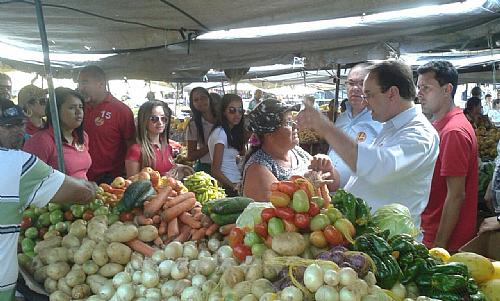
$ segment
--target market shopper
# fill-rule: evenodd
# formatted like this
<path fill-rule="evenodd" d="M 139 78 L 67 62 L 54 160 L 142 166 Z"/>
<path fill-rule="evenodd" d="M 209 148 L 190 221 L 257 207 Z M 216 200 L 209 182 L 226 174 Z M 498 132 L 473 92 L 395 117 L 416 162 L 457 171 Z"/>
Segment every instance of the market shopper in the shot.
<path fill-rule="evenodd" d="M 422 112 L 434 115 L 433 124 L 439 134 L 440 142 L 439 153 L 434 170 L 429 201 L 422 215 L 422 228 L 424 236 L 423 242 L 428 248 L 439 247 L 445 248 L 450 251 L 457 251 L 463 245 L 474 237 L 476 230 L 472 225 L 476 223 L 477 213 L 478 169 L 478 147 L 474 130 L 460 108 L 454 104 L 454 97 L 458 83 L 458 72 L 450 62 L 444 61 L 432 61 L 418 68 L 418 97 L 422 106 Z"/>
<path fill-rule="evenodd" d="M 8 150 L 3 144 L 0 148 L 0 181 L 3 185 L 0 185 L 0 257 L 0 276 L 0 300 L 14 300 L 15 287 L 18 274 L 17 252 L 21 221 L 23 210 L 29 206 L 42 207 L 51 202 L 62 204 L 74 203 L 85 204 L 95 196 L 97 186 L 93 183 L 84 180 L 66 176 L 58 171 L 53 169 L 35 156 L 18 150 Z"/>
<path fill-rule="evenodd" d="M 347 109 L 337 119 L 335 123 L 336 127 L 344 132 L 348 136 L 359 144 L 370 145 L 378 135 L 382 128 L 382 123 L 372 119 L 371 110 L 367 107 L 367 103 L 363 99 L 363 81 L 369 71 L 368 68 L 370 65 L 366 63 L 363 63 L 353 66 L 347 76 L 346 83 L 348 100 L 345 105 Z M 340 175 L 340 188 L 344 187 L 349 179 L 353 175 L 352 171 L 344 161 L 335 151 L 331 146 L 328 153 L 333 165 Z"/>
<path fill-rule="evenodd" d="M 481 234 L 485 232 L 492 231 L 496 231 L 500 230 L 500 214 L 497 215 L 492 217 L 485 218 L 481 224 L 479 228 L 478 234 Z"/>
<path fill-rule="evenodd" d="M 254 97 L 253 98 L 250 102 L 248 106 L 248 110 L 250 111 L 254 109 L 261 101 L 261 99 L 263 95 L 263 91 L 259 89 L 256 89 L 254 93 Z"/>
<path fill-rule="evenodd" d="M 212 160 L 211 171 L 212 176 L 220 182 L 224 188 L 228 196 L 233 196 L 238 195 L 238 190 L 241 179 L 241 172 L 238 166 L 238 160 L 240 155 L 244 155 L 246 142 L 244 138 L 244 120 L 243 116 L 244 112 L 242 98 L 235 94 L 226 94 L 222 97 L 219 115 L 219 117 L 208 139 L 208 146 L 211 159 Z"/>
<path fill-rule="evenodd" d="M 191 90 L 189 98 L 189 104 L 192 114 L 192 118 L 189 122 L 186 132 L 187 148 L 187 159 L 190 161 L 195 161 L 194 168 L 195 171 L 203 171 L 207 173 L 211 173 L 211 160 L 208 148 L 208 138 L 216 121 L 216 106 L 207 90 L 202 87 L 196 87 Z"/>
<path fill-rule="evenodd" d="M 0 98 L 11 100 L 12 96 L 12 83 L 11 79 L 8 75 L 4 73 L 0 73 Z"/>
<path fill-rule="evenodd" d="M 128 150 L 125 159 L 125 165 L 127 177 L 133 176 L 145 167 L 150 167 L 158 172 L 162 175 L 170 174 L 178 176 L 181 179 L 193 173 L 192 168 L 184 165 L 174 163 L 172 147 L 169 142 L 171 111 L 166 103 L 158 100 L 150 100 L 141 105 L 139 109 L 137 121 L 137 143 L 131 145 Z"/>
<path fill-rule="evenodd" d="M 111 93 L 106 90 L 106 79 L 104 71 L 98 66 L 91 65 L 85 67 L 80 71 L 78 79 L 78 86 L 79 92 L 83 95 L 85 102 L 85 110 L 84 129 L 87 133 L 89 137 L 89 150 L 92 160 L 92 165 L 87 174 L 88 178 L 99 183 L 105 182 L 110 183 L 116 176 L 120 176 L 124 174 L 124 161 L 128 145 L 134 143 L 134 136 L 135 126 L 133 113 L 129 107 L 114 97 Z"/>
<path fill-rule="evenodd" d="M 468 99 L 464 108 L 463 112 L 467 118 L 474 128 L 483 127 L 488 128 L 493 127 L 488 117 L 484 116 L 483 114 L 482 106 L 480 98 L 473 96 Z"/>
<path fill-rule="evenodd" d="M 24 129 L 26 121 L 26 117 L 22 109 L 18 106 L 14 104 L 10 99 L 0 98 L 0 146 L 5 148 L 12 149 L 22 149 L 24 143 L 25 137 L 25 133 Z"/>
<path fill-rule="evenodd" d="M 46 108 L 48 104 L 48 99 L 47 90 L 42 89 L 34 85 L 29 85 L 22 87 L 18 94 L 18 105 L 22 107 L 27 117 L 27 121 L 25 129 L 26 133 L 30 136 L 32 136 L 37 132 L 45 127 L 45 123 L 44 118 L 46 115 Z"/>
<path fill-rule="evenodd" d="M 320 113 L 309 107 L 297 115 L 299 128 L 312 128 L 322 135 L 329 144 L 346 163 L 354 173 L 344 188 L 356 196 L 366 200 L 374 211 L 383 205 L 394 203 L 399 203 L 409 208 L 416 227 L 420 227 L 420 216 L 427 204 L 434 165 L 438 155 L 439 139 L 436 131 L 423 114 L 416 109 L 413 101 L 416 95 L 411 68 L 400 61 L 385 61 L 371 67 L 363 85 L 364 98 L 368 105 L 374 120 L 384 123 L 382 130 L 371 145 L 362 144 L 352 139 L 332 124 Z"/>
<path fill-rule="evenodd" d="M 55 89 L 56 107 L 58 112 L 59 124 L 62 142 L 62 147 L 66 174 L 78 178 L 87 179 L 87 173 L 91 165 L 92 161 L 89 151 L 89 139 L 87 133 L 83 130 L 84 109 L 83 97 L 77 92 L 68 88 L 60 87 Z M 35 155 L 54 169 L 58 169 L 58 156 L 54 134 L 54 121 L 52 118 L 50 106 L 46 106 L 47 124 L 44 128 L 33 135 L 24 145 L 24 151 Z"/>
<path fill-rule="evenodd" d="M 328 157 L 324 155 L 313 158 L 299 146 L 298 134 L 291 113 L 300 109 L 300 105 L 288 106 L 277 100 L 269 98 L 260 103 L 248 116 L 249 129 L 253 132 L 253 136 L 250 140 L 252 145 L 250 150 L 246 156 L 246 160 L 243 171 L 242 190 L 243 195 L 250 197 L 258 201 L 268 201 L 271 193 L 271 184 L 278 181 L 288 180 L 291 176 L 298 175 L 302 176 L 307 173 L 311 165 L 319 171 L 330 172 L 330 178 L 334 177 L 334 170 Z"/>

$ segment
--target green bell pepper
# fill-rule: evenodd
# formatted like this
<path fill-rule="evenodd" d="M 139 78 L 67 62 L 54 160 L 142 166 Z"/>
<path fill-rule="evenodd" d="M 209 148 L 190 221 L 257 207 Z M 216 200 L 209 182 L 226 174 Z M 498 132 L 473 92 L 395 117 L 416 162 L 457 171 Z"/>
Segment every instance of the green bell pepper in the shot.
<path fill-rule="evenodd" d="M 468 277 L 469 273 L 468 274 L 468 269 L 466 265 L 462 263 L 458 262 L 448 262 L 450 263 L 433 266 L 430 270 L 431 273 L 440 273 L 448 275 L 460 275 L 464 277 Z"/>
<path fill-rule="evenodd" d="M 467 279 L 460 275 L 449 275 L 441 273 L 434 273 L 431 277 L 431 286 L 444 292 L 459 292 L 464 291 L 467 287 Z"/>

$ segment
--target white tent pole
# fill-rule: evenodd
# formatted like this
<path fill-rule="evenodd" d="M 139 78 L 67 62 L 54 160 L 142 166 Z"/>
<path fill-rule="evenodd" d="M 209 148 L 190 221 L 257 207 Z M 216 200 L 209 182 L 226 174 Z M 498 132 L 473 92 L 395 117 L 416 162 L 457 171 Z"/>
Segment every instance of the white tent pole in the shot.
<path fill-rule="evenodd" d="M 41 0 L 35 0 L 35 8 L 42 47 L 44 58 L 44 66 L 47 79 L 48 88 L 49 96 L 49 103 L 51 112 L 52 126 L 53 126 L 55 143 L 58 157 L 58 162 L 59 170 L 64 173 L 65 172 L 64 159 L 62 149 L 62 144 L 61 133 L 59 123 L 58 112 L 56 104 L 55 92 L 52 78 L 53 79 L 49 55 L 49 48 L 48 44 L 43 12 L 42 7 Z"/>
<path fill-rule="evenodd" d="M 174 116 L 177 116 L 177 108 L 179 96 L 179 84 L 177 81 L 176 86 L 176 96 L 174 108 Z"/>

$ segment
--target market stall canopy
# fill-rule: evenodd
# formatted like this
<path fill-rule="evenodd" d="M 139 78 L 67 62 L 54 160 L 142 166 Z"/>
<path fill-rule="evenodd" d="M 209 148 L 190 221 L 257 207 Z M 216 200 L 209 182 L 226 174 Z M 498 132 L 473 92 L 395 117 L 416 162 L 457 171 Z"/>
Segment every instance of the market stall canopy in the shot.
<path fill-rule="evenodd" d="M 343 64 L 370 59 L 384 59 L 395 53 L 436 51 L 447 50 L 451 48 L 472 50 L 487 47 L 486 37 L 492 37 L 493 43 L 500 39 L 500 3 L 494 0 L 470 0 L 458 2 L 447 0 L 416 1 L 380 0 L 367 1 L 361 0 L 319 0 L 312 2 L 297 0 L 254 1 L 232 0 L 215 0 L 204 2 L 189 0 L 151 0 L 143 1 L 121 0 L 68 0 L 64 1 L 42 0 L 55 77 L 74 77 L 75 70 L 91 61 L 95 61 L 106 70 L 109 78 L 129 78 L 172 81 L 200 81 L 209 69 L 230 69 L 277 64 L 290 64 L 294 57 L 306 57 L 306 68 L 322 68 L 335 63 Z M 41 51 L 33 1 L 0 1 L 0 40 L 4 45 L 26 51 Z M 18 69 L 43 72 L 42 57 L 31 54 L 20 58 L 0 49 L 1 61 Z M 264 26 L 275 25 L 273 34 Z M 250 71 L 242 78 L 252 78 Z M 289 24 L 302 22 L 293 27 Z M 88 59 L 82 55 L 93 55 Z"/>

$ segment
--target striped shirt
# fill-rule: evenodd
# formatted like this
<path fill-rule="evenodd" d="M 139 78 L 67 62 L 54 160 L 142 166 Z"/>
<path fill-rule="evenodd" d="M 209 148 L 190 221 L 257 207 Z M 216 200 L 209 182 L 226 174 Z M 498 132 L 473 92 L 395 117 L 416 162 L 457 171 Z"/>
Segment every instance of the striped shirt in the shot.
<path fill-rule="evenodd" d="M 15 287 L 18 273 L 17 256 L 17 247 L 23 211 L 29 206 L 42 207 L 46 205 L 59 189 L 64 181 L 65 175 L 53 169 L 35 156 L 18 150 L 11 150 L 0 148 L 0 252 L 0 299 L 5 296 L 11 293 Z"/>

